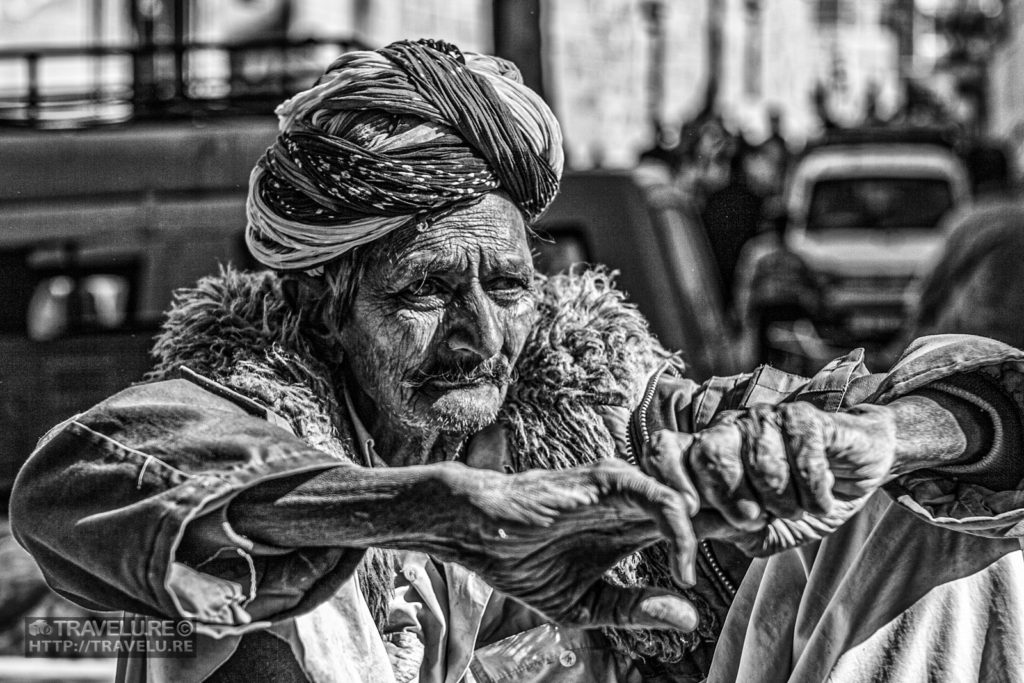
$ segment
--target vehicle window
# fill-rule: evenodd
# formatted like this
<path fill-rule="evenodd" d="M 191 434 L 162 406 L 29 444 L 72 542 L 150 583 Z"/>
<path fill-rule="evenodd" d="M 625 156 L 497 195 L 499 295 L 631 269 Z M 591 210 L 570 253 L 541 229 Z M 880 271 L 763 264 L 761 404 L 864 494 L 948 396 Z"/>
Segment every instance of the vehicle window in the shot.
<path fill-rule="evenodd" d="M 868 228 L 892 229 L 909 228 L 931 228 L 937 226 L 941 218 L 953 206 L 953 196 L 949 182 L 943 178 L 858 177 L 821 180 L 814 185 L 807 220 L 807 231 L 818 231 L 847 228 L 863 229 Z"/>
<path fill-rule="evenodd" d="M 38 341 L 53 339 L 68 331 L 70 324 L 71 298 L 75 288 L 74 280 L 70 276 L 58 275 L 46 279 L 38 284 L 29 302 L 27 321 L 27 330 L 29 338 Z"/>
<path fill-rule="evenodd" d="M 96 330 L 115 330 L 125 326 L 129 318 L 129 299 L 131 285 L 127 277 L 110 274 L 92 274 L 78 278 L 63 274 L 44 278 L 37 285 L 29 303 L 26 325 L 29 338 L 38 341 L 53 339 L 71 331 Z"/>
<path fill-rule="evenodd" d="M 84 277 L 81 281 L 82 299 L 82 325 L 89 328 L 116 329 L 125 325 L 129 316 L 128 307 L 130 284 L 125 276 L 111 274 L 95 274 Z"/>

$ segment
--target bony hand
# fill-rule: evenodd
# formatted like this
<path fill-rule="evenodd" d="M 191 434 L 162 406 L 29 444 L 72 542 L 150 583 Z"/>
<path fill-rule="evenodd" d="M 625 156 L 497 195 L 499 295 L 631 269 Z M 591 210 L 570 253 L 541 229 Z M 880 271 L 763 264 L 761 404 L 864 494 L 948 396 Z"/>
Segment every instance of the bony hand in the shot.
<path fill-rule="evenodd" d="M 556 622 L 586 627 L 613 626 L 694 630 L 698 615 L 692 604 L 671 591 L 655 588 L 624 588 L 607 583 L 601 576 L 622 557 L 666 537 L 674 549 L 673 572 L 680 584 L 693 585 L 696 541 L 689 520 L 694 512 L 680 494 L 622 461 L 602 461 L 597 464 L 558 471 L 531 471 L 507 476 L 451 465 L 449 472 L 453 487 L 470 506 L 466 519 L 480 520 L 468 542 L 464 538 L 456 555 L 450 558 L 472 569 L 494 588 L 517 599 Z"/>
<path fill-rule="evenodd" d="M 664 430 L 653 435 L 642 464 L 645 470 L 685 495 L 699 499 L 702 510 L 693 523 L 698 536 L 727 538 L 751 554 L 764 555 L 820 538 L 834 530 L 855 513 L 888 476 L 895 456 L 895 422 L 889 409 L 881 406 L 859 406 L 843 413 L 827 413 L 801 401 L 774 407 L 763 406 L 725 413 L 708 428 L 694 435 Z"/>

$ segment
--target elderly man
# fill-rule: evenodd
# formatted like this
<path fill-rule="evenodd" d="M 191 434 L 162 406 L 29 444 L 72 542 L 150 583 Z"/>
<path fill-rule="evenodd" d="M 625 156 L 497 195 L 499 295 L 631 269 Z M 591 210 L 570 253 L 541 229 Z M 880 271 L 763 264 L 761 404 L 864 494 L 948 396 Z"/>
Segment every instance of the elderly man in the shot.
<path fill-rule="evenodd" d="M 834 670 L 854 675 L 890 662 L 943 674 L 897 624 L 913 607 L 906 586 L 937 591 L 958 621 L 961 608 L 980 616 L 954 632 L 973 644 L 1004 621 L 994 602 L 1017 600 L 1022 569 L 1017 541 L 983 539 L 1019 534 L 1020 353 L 986 340 L 943 339 L 917 344 L 888 375 L 869 375 L 854 352 L 808 380 L 768 369 L 698 385 L 681 377 L 682 362 L 663 350 L 600 269 L 542 280 L 533 273 L 527 229 L 555 195 L 562 164 L 558 124 L 509 64 L 429 40 L 344 55 L 315 85 L 280 107 L 281 133 L 251 175 L 247 236 L 250 249 L 270 270 L 258 273 L 225 272 L 179 294 L 157 345 L 153 381 L 130 388 L 50 431 L 26 464 L 11 496 L 13 527 L 56 590 L 86 605 L 153 617 L 193 619 L 200 635 L 195 659 L 128 659 L 121 670 L 126 677 L 177 680 L 451 681 L 678 680 L 704 677 L 719 630 L 724 634 L 711 673 L 717 680 L 820 680 Z M 983 674 L 1021 654 L 1021 639 L 1007 636 L 965 658 Z M 963 591 L 961 569 L 984 560 L 987 574 Z M 736 548 L 760 556 L 740 587 Z M 912 572 L 915 561 L 938 565 L 972 549 L 980 554 L 931 571 Z M 860 599 L 868 619 L 844 623 Z M 931 627 L 934 615 L 911 618 L 913 627 Z M 904 512 L 878 488 L 900 494 Z"/>

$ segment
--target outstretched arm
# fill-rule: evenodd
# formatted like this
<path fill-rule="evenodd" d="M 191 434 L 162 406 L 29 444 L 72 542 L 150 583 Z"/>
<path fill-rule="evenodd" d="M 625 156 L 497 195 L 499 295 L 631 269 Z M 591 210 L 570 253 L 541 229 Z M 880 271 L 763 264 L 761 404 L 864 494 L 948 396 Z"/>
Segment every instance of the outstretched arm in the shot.
<path fill-rule="evenodd" d="M 559 471 L 534 471 L 513 475 L 473 469 L 454 463 L 387 469 L 348 467 L 263 484 L 242 494 L 229 507 L 228 515 L 233 528 L 255 541 L 281 547 L 372 546 L 423 551 L 439 559 L 460 563 L 478 574 L 493 587 L 524 602 L 554 621 L 589 626 L 616 625 L 692 630 L 696 624 L 696 611 L 679 597 L 657 589 L 623 589 L 605 583 L 600 576 L 620 557 L 667 536 L 676 547 L 676 578 L 692 581 L 693 538 L 685 505 L 680 495 L 624 463 L 608 461 L 591 466 Z"/>
<path fill-rule="evenodd" d="M 450 464 L 384 469 L 361 468 L 318 449 L 234 402 L 180 379 L 129 388 L 53 431 L 23 467 L 11 497 L 12 526 L 19 541 L 31 552 L 52 586 L 69 598 L 96 609 L 119 609 L 156 616 L 196 619 L 201 629 L 222 636 L 311 610 L 351 576 L 367 546 L 418 549 L 476 570 L 489 584 L 560 621 L 593 626 L 615 624 L 693 629 L 697 615 L 688 603 L 664 590 L 625 590 L 606 585 L 600 577 L 618 558 L 665 536 L 677 547 L 676 575 L 682 580 L 693 553 L 689 508 L 677 493 L 625 463 L 604 463 L 576 469 L 508 475 Z"/>
<path fill-rule="evenodd" d="M 982 453 L 992 460 L 994 423 L 999 417 L 958 396 L 955 385 L 945 391 L 929 387 L 897 399 L 886 405 L 860 405 L 839 413 L 830 413 L 801 402 L 723 413 L 710 427 L 693 435 L 666 430 L 654 434 L 642 464 L 653 476 L 701 502 L 702 511 L 694 521 L 699 536 L 731 539 L 752 555 L 767 554 L 827 535 L 855 513 L 876 489 L 897 477 L 917 470 L 954 469 L 982 476 L 993 465 L 975 466 Z M 1002 444 L 1000 471 L 1020 468 L 1007 444 Z M 1001 399 L 992 392 L 986 405 L 993 405 Z"/>

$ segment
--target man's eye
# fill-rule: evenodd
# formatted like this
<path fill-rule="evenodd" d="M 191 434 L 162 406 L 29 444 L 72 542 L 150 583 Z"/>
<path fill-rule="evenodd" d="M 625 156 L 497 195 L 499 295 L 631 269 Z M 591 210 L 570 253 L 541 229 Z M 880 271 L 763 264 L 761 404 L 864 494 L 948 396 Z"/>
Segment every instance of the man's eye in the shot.
<path fill-rule="evenodd" d="M 487 283 L 487 290 L 492 298 L 499 302 L 509 304 L 515 303 L 522 300 L 522 298 L 531 292 L 530 282 L 519 278 L 497 278 Z"/>
<path fill-rule="evenodd" d="M 512 277 L 502 277 L 493 279 L 489 281 L 487 287 L 490 291 L 501 294 L 510 295 L 516 295 L 530 290 L 530 283 L 524 279 Z"/>
<path fill-rule="evenodd" d="M 423 297 L 442 295 L 446 290 L 444 283 L 434 278 L 426 278 L 407 287 L 404 291 L 407 295 L 415 297 Z"/>

